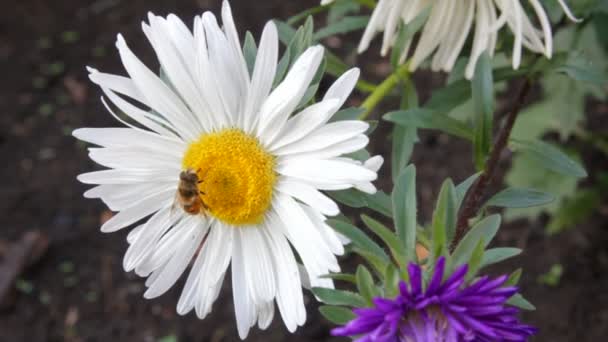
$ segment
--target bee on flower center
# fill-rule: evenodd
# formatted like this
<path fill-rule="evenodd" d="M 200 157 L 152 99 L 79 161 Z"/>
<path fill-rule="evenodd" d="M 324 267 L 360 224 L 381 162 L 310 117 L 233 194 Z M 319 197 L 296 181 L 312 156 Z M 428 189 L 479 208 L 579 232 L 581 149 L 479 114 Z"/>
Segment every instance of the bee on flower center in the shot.
<path fill-rule="evenodd" d="M 193 215 L 203 214 L 205 217 L 208 210 L 207 206 L 202 199 L 200 195 L 203 194 L 198 188 L 198 184 L 202 182 L 199 178 L 197 172 L 191 169 L 186 169 L 180 173 L 178 188 L 176 196 L 176 201 L 183 209 L 187 213 Z"/>

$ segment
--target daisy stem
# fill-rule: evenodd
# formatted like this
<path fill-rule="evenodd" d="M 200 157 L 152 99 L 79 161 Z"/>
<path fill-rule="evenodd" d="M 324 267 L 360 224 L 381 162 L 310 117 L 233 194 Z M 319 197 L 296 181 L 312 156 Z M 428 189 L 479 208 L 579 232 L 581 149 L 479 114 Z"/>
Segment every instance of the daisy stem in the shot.
<path fill-rule="evenodd" d="M 373 110 L 384 98 L 390 94 L 390 93 L 399 83 L 408 79 L 410 75 L 409 66 L 409 62 L 401 65 L 381 83 L 373 91 L 363 102 L 360 107 L 366 110 L 359 117 L 360 120 L 366 119 L 370 115 Z"/>

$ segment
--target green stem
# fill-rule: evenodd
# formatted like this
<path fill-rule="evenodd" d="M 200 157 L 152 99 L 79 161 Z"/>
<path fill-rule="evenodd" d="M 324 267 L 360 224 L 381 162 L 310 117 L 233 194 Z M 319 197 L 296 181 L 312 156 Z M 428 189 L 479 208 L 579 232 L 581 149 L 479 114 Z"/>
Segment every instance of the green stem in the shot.
<path fill-rule="evenodd" d="M 362 113 L 359 118 L 361 120 L 366 119 L 371 113 L 376 106 L 402 81 L 406 80 L 410 75 L 409 66 L 409 62 L 401 65 L 390 75 L 381 83 L 377 86 L 373 92 L 364 100 L 360 107 L 366 110 Z"/>

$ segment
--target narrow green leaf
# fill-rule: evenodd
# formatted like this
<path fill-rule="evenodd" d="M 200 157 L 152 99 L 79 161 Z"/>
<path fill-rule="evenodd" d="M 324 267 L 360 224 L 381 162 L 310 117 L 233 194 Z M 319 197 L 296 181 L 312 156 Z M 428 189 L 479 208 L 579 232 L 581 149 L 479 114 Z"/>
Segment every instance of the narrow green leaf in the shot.
<path fill-rule="evenodd" d="M 378 221 L 366 215 L 361 215 L 361 218 L 368 228 L 374 232 L 389 248 L 394 260 L 396 260 L 403 268 L 407 265 L 405 261 L 405 252 L 404 247 L 395 233 Z"/>
<path fill-rule="evenodd" d="M 555 71 L 566 74 L 571 78 L 577 81 L 587 82 L 592 83 L 599 85 L 605 85 L 608 81 L 605 74 L 600 70 L 593 70 L 589 68 L 583 66 L 577 65 L 565 65 L 558 68 Z"/>
<path fill-rule="evenodd" d="M 401 279 L 399 274 L 399 270 L 390 262 L 387 266 L 385 273 L 384 281 L 385 295 L 390 298 L 395 297 L 399 292 L 398 286 Z"/>
<path fill-rule="evenodd" d="M 457 185 L 455 190 L 456 192 L 457 203 L 457 207 L 459 208 L 467 193 L 469 189 L 472 185 L 479 177 L 482 174 L 478 172 L 469 177 L 461 183 Z"/>
<path fill-rule="evenodd" d="M 359 265 L 356 272 L 357 286 L 358 291 L 361 295 L 367 302 L 367 304 L 371 306 L 373 298 L 378 296 L 375 286 L 373 278 L 371 274 L 367 268 L 363 265 Z"/>
<path fill-rule="evenodd" d="M 279 39 L 284 45 L 288 46 L 296 34 L 297 30 L 296 30 L 290 25 L 280 20 L 274 19 L 273 21 L 276 25 L 279 37 Z"/>
<path fill-rule="evenodd" d="M 517 248 L 492 248 L 494 249 L 489 249 L 485 251 L 482 261 L 482 266 L 480 267 L 485 267 L 492 264 L 498 263 L 502 261 L 521 254 L 522 250 Z"/>
<path fill-rule="evenodd" d="M 347 108 L 339 111 L 334 114 L 330 120 L 330 122 L 340 121 L 345 120 L 355 120 L 359 119 L 357 118 L 366 110 L 359 107 L 350 107 L 352 108 Z"/>
<path fill-rule="evenodd" d="M 556 147 L 547 143 L 540 141 L 531 141 L 513 140 L 512 143 L 515 148 L 539 163 L 539 164 L 548 169 L 561 174 L 578 178 L 582 178 L 587 176 L 587 173 L 582 166 Z"/>
<path fill-rule="evenodd" d="M 383 277 L 386 266 L 390 261 L 381 257 L 374 253 L 355 246 L 351 248 L 352 252 L 358 254 L 365 259 L 368 264 L 373 267 L 374 270 L 379 278 Z"/>
<path fill-rule="evenodd" d="M 323 275 L 319 277 L 325 279 L 330 279 L 347 282 L 354 284 L 356 284 L 356 278 L 355 276 L 351 274 L 341 273 L 331 273 Z"/>
<path fill-rule="evenodd" d="M 319 307 L 320 312 L 326 319 L 335 324 L 339 325 L 343 325 L 349 322 L 357 316 L 351 310 L 343 307 L 331 306 L 324 305 Z"/>
<path fill-rule="evenodd" d="M 351 32 L 357 30 L 365 28 L 369 20 L 369 16 L 348 16 L 350 17 L 345 17 L 336 22 L 330 24 L 323 28 L 319 30 L 313 35 L 313 39 L 316 41 L 338 34 L 343 34 Z"/>
<path fill-rule="evenodd" d="M 440 113 L 447 113 L 452 110 L 452 109 L 461 105 L 470 99 L 472 95 L 470 83 L 467 79 L 464 79 L 455 81 L 445 87 L 434 91 L 430 99 L 425 103 L 424 107 L 428 109 L 434 110 Z M 513 70 L 510 66 L 493 69 L 493 74 L 494 82 L 498 82 L 527 74 L 530 69 L 522 67 L 517 70 Z"/>
<path fill-rule="evenodd" d="M 431 110 L 421 108 L 409 109 L 411 110 L 389 112 L 383 116 L 383 119 L 400 125 L 417 127 L 427 129 L 434 129 L 442 131 L 449 134 L 469 140 L 473 140 L 474 136 L 473 130 L 464 123 L 455 119 Z"/>
<path fill-rule="evenodd" d="M 287 71 L 287 69 L 290 64 L 291 60 L 290 53 L 289 49 L 286 49 L 277 66 L 277 68 L 274 81 L 273 82 L 273 87 L 279 84 L 283 79 Z"/>
<path fill-rule="evenodd" d="M 485 245 L 483 237 L 479 239 L 479 240 L 475 248 L 472 252 L 471 257 L 468 263 L 468 268 L 466 278 L 467 282 L 469 282 L 474 278 L 481 266 L 485 248 Z"/>
<path fill-rule="evenodd" d="M 538 190 L 519 188 L 507 188 L 492 197 L 485 205 L 492 206 L 514 208 L 524 208 L 544 205 L 553 202 L 556 198 L 552 195 Z"/>
<path fill-rule="evenodd" d="M 395 228 L 404 248 L 405 258 L 405 262 L 415 260 L 415 253 L 417 218 L 416 209 L 417 211 L 416 196 L 416 170 L 413 164 L 404 169 L 402 173 L 398 178 L 392 193 L 393 217 L 394 215 Z"/>
<path fill-rule="evenodd" d="M 456 197 L 454 184 L 450 179 L 446 179 L 442 185 L 433 215 L 432 222 L 432 230 L 433 234 L 432 239 L 432 248 L 431 253 L 434 261 L 441 255 L 446 255 L 447 251 L 447 242 L 450 241 L 454 233 L 457 212 L 456 211 Z"/>
<path fill-rule="evenodd" d="M 355 307 L 365 307 L 366 303 L 364 299 L 358 294 L 353 292 L 326 288 L 317 287 L 313 287 L 312 290 L 313 294 L 319 298 L 323 303 L 330 305 L 352 306 Z"/>
<path fill-rule="evenodd" d="M 417 128 L 413 126 L 394 125 L 392 137 L 391 164 L 391 172 L 393 183 L 395 183 L 400 173 L 408 164 L 415 144 L 419 141 L 417 133 Z M 403 94 L 401 100 L 400 109 L 405 110 L 418 107 L 418 97 L 415 86 L 411 78 L 407 78 L 403 83 Z"/>
<path fill-rule="evenodd" d="M 296 109 L 300 109 L 308 105 L 309 103 L 314 97 L 318 89 L 319 85 L 318 83 L 314 84 L 313 84 L 308 87 Z"/>
<path fill-rule="evenodd" d="M 473 101 L 474 105 L 474 130 L 475 134 L 474 143 L 474 157 L 477 170 L 483 170 L 486 158 L 490 151 L 492 140 L 492 131 L 494 107 L 494 93 L 492 69 L 492 62 L 489 54 L 486 50 L 479 58 L 477 62 L 473 79 L 471 83 Z"/>
<path fill-rule="evenodd" d="M 453 265 L 458 266 L 467 263 L 471 257 L 472 252 L 480 239 L 483 239 L 485 248 L 491 242 L 499 228 L 501 220 L 500 215 L 497 214 L 486 217 L 480 221 L 474 226 L 471 229 L 460 242 L 452 254 Z"/>
<path fill-rule="evenodd" d="M 518 284 L 522 274 L 522 268 L 518 268 L 510 274 L 504 285 L 507 286 L 514 286 Z"/>
<path fill-rule="evenodd" d="M 335 200 L 341 203 L 354 208 L 359 208 L 366 207 L 368 203 L 365 194 L 357 190 L 351 189 L 335 191 L 328 192 L 328 195 Z"/>
<path fill-rule="evenodd" d="M 334 219 L 330 219 L 326 222 L 340 233 L 350 239 L 353 244 L 358 247 L 375 255 L 383 260 L 388 261 L 389 259 L 387 255 L 383 249 L 377 244 L 373 241 L 360 229 L 346 222 L 340 221 Z"/>
<path fill-rule="evenodd" d="M 243 53 L 248 69 L 250 77 L 253 73 L 254 67 L 257 54 L 257 47 L 253 36 L 251 32 L 247 31 L 245 37 L 243 48 Z"/>
<path fill-rule="evenodd" d="M 392 204 L 391 197 L 386 194 L 385 192 L 378 190 L 375 194 L 371 195 L 368 194 L 366 197 L 368 208 L 373 210 L 387 217 L 392 218 Z"/>
<path fill-rule="evenodd" d="M 413 37 L 422 27 L 426 22 L 431 10 L 431 6 L 427 6 L 424 10 L 420 12 L 416 17 L 407 24 L 402 23 L 398 32 L 397 38 L 394 45 L 392 49 L 391 56 L 390 60 L 392 65 L 395 67 L 400 63 L 403 58 L 402 54 L 406 45 Z"/>
<path fill-rule="evenodd" d="M 531 311 L 536 310 L 536 307 L 524 298 L 521 294 L 517 293 L 508 300 L 507 303 L 511 305 L 522 309 L 525 310 Z"/>

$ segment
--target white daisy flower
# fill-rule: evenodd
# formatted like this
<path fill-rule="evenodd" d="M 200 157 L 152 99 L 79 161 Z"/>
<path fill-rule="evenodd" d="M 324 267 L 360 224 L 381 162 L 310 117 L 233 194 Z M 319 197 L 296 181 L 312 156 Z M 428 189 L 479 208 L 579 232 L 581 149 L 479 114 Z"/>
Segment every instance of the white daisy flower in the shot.
<path fill-rule="evenodd" d="M 166 292 L 186 270 L 189 264 L 193 263 L 177 306 L 177 313 L 185 314 L 194 309 L 201 319 L 211 311 L 230 264 L 236 319 L 240 337 L 245 338 L 254 323 L 264 330 L 273 319 L 275 300 L 287 328 L 292 332 L 306 321 L 300 276 L 308 277 L 312 286 L 333 287 L 331 280 L 319 278 L 331 271 L 340 271 L 336 256 L 343 253 L 341 237 L 325 223 L 326 217 L 339 214 L 338 205 L 320 191 L 354 188 L 371 193 L 376 191 L 372 183 L 383 160 L 378 156 L 362 163 L 342 155 L 362 149 L 367 145 L 367 123 L 357 120 L 329 122 L 333 114 L 342 106 L 354 87 L 359 75 L 358 69 L 349 70 L 331 86 L 321 101 L 304 109 L 292 116 L 315 75 L 323 57 L 322 46 L 311 47 L 296 60 L 282 82 L 272 89 L 277 68 L 278 44 L 277 30 L 272 21 L 266 24 L 260 42 L 253 72 L 249 75 L 229 5 L 225 1 L 222 10 L 223 29 L 210 12 L 195 18 L 193 33 L 174 14 L 164 18 L 152 15 L 141 25 L 161 64 L 167 80 L 162 80 L 133 54 L 122 36 L 118 35 L 117 46 L 128 77 L 109 74 L 90 69 L 90 79 L 101 87 L 107 98 L 136 124 L 124 122 L 126 128 L 85 128 L 74 131 L 74 137 L 101 146 L 89 149 L 91 160 L 110 169 L 82 174 L 78 178 L 82 183 L 98 185 L 85 193 L 86 198 L 99 198 L 118 213 L 101 227 L 102 232 L 114 232 L 145 220 L 128 234 L 129 247 L 123 261 L 124 269 L 147 277 L 145 298 L 154 298 Z M 301 276 L 292 248 L 297 252 L 307 273 Z M 102 97 L 107 109 L 117 117 Z"/>
<path fill-rule="evenodd" d="M 541 26 L 540 30 L 535 27 L 519 0 L 379 0 L 363 35 L 358 48 L 359 53 L 366 51 L 377 32 L 383 32 L 383 41 L 381 53 L 384 57 L 397 40 L 399 22 L 407 24 L 412 22 L 417 16 L 431 6 L 430 12 L 417 44 L 411 56 L 410 70 L 414 70 L 428 57 L 433 55 L 431 66 L 434 71 L 451 71 L 463 48 L 469 34 L 473 33 L 473 42 L 469 61 L 464 75 L 470 79 L 473 75 L 477 59 L 486 49 L 492 56 L 495 51 L 497 36 L 500 29 L 507 25 L 515 37 L 512 55 L 512 63 L 514 70 L 520 66 L 523 47 L 551 58 L 553 49 L 552 32 L 548 16 L 539 0 L 528 0 Z M 411 39 L 406 43 L 401 55 L 401 63 L 407 57 L 412 43 Z M 568 17 L 577 22 L 564 0 L 558 0 Z"/>

